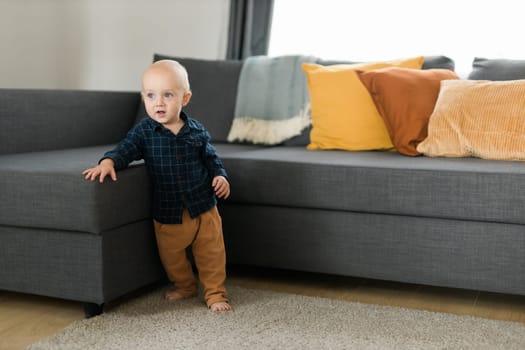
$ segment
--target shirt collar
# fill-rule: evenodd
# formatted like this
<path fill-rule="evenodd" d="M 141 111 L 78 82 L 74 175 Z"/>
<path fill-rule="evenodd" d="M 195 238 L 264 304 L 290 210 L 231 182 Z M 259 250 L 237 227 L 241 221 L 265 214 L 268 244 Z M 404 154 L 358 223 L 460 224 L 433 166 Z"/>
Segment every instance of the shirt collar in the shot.
<path fill-rule="evenodd" d="M 185 123 L 181 131 L 187 126 L 192 128 L 192 124 L 190 119 L 185 112 L 181 110 L 179 117 L 185 122 Z M 155 131 L 159 131 L 165 129 L 165 127 L 160 123 L 156 121 L 150 117 L 148 117 L 148 119 L 154 130 Z"/>

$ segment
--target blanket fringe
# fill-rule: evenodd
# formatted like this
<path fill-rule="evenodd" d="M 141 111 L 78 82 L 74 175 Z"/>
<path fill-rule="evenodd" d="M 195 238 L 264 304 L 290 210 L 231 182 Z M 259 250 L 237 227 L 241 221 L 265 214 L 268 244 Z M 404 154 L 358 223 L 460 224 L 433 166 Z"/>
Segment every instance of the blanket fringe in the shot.
<path fill-rule="evenodd" d="M 308 112 L 310 106 L 306 106 L 299 114 L 288 119 L 282 120 L 264 120 L 251 117 L 248 116 L 234 119 L 227 140 L 230 142 L 240 141 L 238 142 L 250 142 L 255 144 L 274 145 L 279 144 L 293 137 L 298 135 L 311 124 L 311 118 Z"/>

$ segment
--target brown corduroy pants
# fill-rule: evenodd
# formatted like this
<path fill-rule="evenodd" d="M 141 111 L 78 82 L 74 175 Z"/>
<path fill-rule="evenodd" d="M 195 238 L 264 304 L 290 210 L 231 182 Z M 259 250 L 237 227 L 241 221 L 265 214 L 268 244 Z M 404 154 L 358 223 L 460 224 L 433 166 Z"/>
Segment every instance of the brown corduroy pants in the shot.
<path fill-rule="evenodd" d="M 227 294 L 224 286 L 226 277 L 226 257 L 222 229 L 222 221 L 216 206 L 208 211 L 195 218 L 191 218 L 187 210 L 183 212 L 182 224 L 163 224 L 154 220 L 154 226 L 160 258 L 170 281 L 174 283 L 176 291 L 183 297 L 190 297 L 196 295 L 198 290 L 198 285 L 190 263 L 186 254 L 186 248 L 191 245 L 193 255 L 198 272 L 199 279 L 204 287 L 204 299 L 208 307 L 217 302 L 227 301 Z"/>

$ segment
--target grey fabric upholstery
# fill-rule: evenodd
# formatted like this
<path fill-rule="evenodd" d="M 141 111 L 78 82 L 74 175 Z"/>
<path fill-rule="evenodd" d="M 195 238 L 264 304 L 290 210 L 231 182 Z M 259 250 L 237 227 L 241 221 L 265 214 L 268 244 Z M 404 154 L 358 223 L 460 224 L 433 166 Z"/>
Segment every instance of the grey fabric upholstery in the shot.
<path fill-rule="evenodd" d="M 252 145 L 246 145 L 231 143 L 215 143 L 213 145 L 221 159 L 232 154 L 245 153 L 250 152 L 256 150 L 261 150 L 265 149 L 264 146 Z"/>
<path fill-rule="evenodd" d="M 0 226 L 0 289 L 50 296 L 100 304 L 113 300 L 122 295 L 165 278 L 158 256 L 151 220 L 143 220 L 106 231 L 99 235 L 87 234 L 83 232 L 37 229 L 18 227 Z"/>
<path fill-rule="evenodd" d="M 238 153 L 222 157 L 227 168 L 236 170 L 231 173 L 231 184 L 236 190 L 232 192 L 231 201 L 238 203 L 251 203 L 291 207 L 402 215 L 525 224 L 525 166 L 519 162 L 488 161 L 479 159 L 408 157 L 392 152 L 309 151 L 301 147 L 276 147 L 247 153 Z"/>
<path fill-rule="evenodd" d="M 489 59 L 476 57 L 473 62 L 472 70 L 467 79 L 476 80 L 492 80 L 496 81 L 511 80 L 525 79 L 525 60 L 499 59 Z"/>
<path fill-rule="evenodd" d="M 425 56 L 425 60 L 422 69 L 446 69 L 453 70 L 455 69 L 455 65 L 454 61 L 450 58 L 446 56 L 438 55 L 434 56 Z"/>
<path fill-rule="evenodd" d="M 87 232 L 97 234 L 122 225 L 150 217 L 150 189 L 149 178 L 144 166 L 132 167 L 118 173 L 118 179 L 115 183 L 108 178 L 104 183 L 86 181 L 81 174 L 82 170 L 96 165 L 104 152 L 111 149 L 113 145 L 6 155 L 0 156 L 0 193 L 10 200 L 0 200 L 0 221 L 1 225 Z"/>
<path fill-rule="evenodd" d="M 517 294 L 524 295 L 525 277 L 525 237 L 522 225 L 506 224 L 407 216 L 376 214 L 330 210 L 244 204 L 222 203 L 220 209 L 223 220 L 227 255 L 230 263 L 255 265 L 278 268 L 326 273 L 440 286 Z"/>
<path fill-rule="evenodd" d="M 0 154 L 29 152 L 115 143 L 123 137 L 131 126 L 140 100 L 140 95 L 135 92 L 70 91 L 64 90 L 34 90 L 0 89 Z"/>

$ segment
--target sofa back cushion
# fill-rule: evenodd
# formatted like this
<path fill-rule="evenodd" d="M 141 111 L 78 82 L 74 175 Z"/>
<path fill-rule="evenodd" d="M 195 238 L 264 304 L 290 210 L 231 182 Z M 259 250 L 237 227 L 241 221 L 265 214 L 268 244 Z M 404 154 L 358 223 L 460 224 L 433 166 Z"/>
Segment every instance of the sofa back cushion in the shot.
<path fill-rule="evenodd" d="M 136 92 L 61 90 L 31 89 L 0 89 L 0 154 L 6 154 L 81 147 L 115 143 L 123 137 L 132 125 L 141 96 Z"/>
<path fill-rule="evenodd" d="M 472 70 L 468 77 L 471 80 L 486 80 L 501 81 L 525 79 L 525 60 L 503 59 L 489 59 L 476 57 L 473 61 Z"/>
<path fill-rule="evenodd" d="M 178 57 L 155 54 L 154 61 L 165 59 L 172 59 L 177 61 L 185 67 L 188 72 L 192 97 L 189 103 L 184 109 L 191 117 L 203 123 L 211 135 L 213 142 L 227 142 L 227 137 L 233 120 L 239 75 L 242 67 L 242 61 L 234 60 L 209 60 Z M 137 121 L 147 116 L 144 108 L 143 103 L 137 114 Z"/>
<path fill-rule="evenodd" d="M 191 101 L 184 109 L 189 115 L 203 123 L 212 136 L 212 142 L 228 142 L 227 137 L 233 121 L 239 77 L 244 60 L 216 60 L 191 58 L 159 54 L 154 54 L 153 62 L 164 59 L 173 59 L 182 64 L 187 70 L 193 95 Z M 441 68 L 454 70 L 454 61 L 446 56 L 426 56 L 423 65 L 423 69 Z M 310 128 L 307 128 L 298 136 L 284 142 L 284 145 L 297 146 L 307 146 L 310 142 Z M 356 63 L 349 61 L 321 60 L 317 63 L 324 65 L 347 63 Z M 142 102 L 137 114 L 137 121 L 147 116 Z"/>
<path fill-rule="evenodd" d="M 455 65 L 454 61 L 450 58 L 446 56 L 440 55 L 436 55 L 434 56 L 425 56 L 424 59 L 423 65 L 421 69 L 446 69 L 453 70 L 455 69 Z M 367 63 L 365 62 L 354 61 L 336 60 L 330 60 L 322 59 L 317 63 L 324 66 L 329 65 L 342 64 L 346 64 Z"/>

